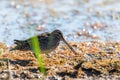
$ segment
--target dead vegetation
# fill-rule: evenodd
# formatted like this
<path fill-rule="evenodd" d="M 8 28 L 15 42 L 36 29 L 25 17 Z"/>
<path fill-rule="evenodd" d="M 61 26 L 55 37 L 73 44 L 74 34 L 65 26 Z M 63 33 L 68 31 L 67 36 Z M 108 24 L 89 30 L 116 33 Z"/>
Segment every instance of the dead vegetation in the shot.
<path fill-rule="evenodd" d="M 68 47 L 64 45 L 60 46 L 54 51 L 49 54 L 42 54 L 42 56 L 47 73 L 46 79 L 50 79 L 52 80 L 53 78 L 58 79 L 58 78 L 63 79 L 82 78 L 82 79 L 89 76 L 100 76 L 101 74 L 106 75 L 118 75 L 119 78 L 120 74 L 120 43 L 118 42 L 108 42 L 104 43 L 104 42 L 93 41 L 91 42 L 78 42 L 80 43 L 74 42 L 70 42 L 69 44 L 74 47 L 78 54 L 74 55 L 68 48 Z M 1 75 L 0 79 L 10 78 L 13 79 L 36 79 L 43 78 L 42 74 L 39 70 L 38 68 L 39 66 L 36 58 L 35 57 L 33 52 L 29 51 L 21 51 L 17 50 L 13 51 L 9 51 L 7 46 L 5 44 L 1 43 L 0 44 L 0 53 L 1 51 L 0 60 L 0 77 Z"/>

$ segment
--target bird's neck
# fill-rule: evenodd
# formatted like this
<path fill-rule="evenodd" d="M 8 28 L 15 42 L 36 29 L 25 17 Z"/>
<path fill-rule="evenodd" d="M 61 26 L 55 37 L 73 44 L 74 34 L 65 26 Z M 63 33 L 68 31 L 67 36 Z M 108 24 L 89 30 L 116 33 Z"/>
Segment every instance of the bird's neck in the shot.
<path fill-rule="evenodd" d="M 57 35 L 50 35 L 49 38 L 49 44 L 48 42 L 49 47 L 55 48 L 59 45 L 60 41 L 60 37 L 59 39 Z"/>

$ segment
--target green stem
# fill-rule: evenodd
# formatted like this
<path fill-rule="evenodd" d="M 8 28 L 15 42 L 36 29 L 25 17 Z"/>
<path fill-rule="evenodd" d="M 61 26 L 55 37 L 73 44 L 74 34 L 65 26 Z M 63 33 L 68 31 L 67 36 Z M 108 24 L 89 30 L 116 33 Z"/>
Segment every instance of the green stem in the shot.
<path fill-rule="evenodd" d="M 36 36 L 31 39 L 32 41 L 32 47 L 38 60 L 39 64 L 39 67 L 41 68 L 39 68 L 41 72 L 42 72 L 45 76 L 46 72 L 42 58 L 41 54 L 40 45 L 40 44 L 37 37 Z"/>

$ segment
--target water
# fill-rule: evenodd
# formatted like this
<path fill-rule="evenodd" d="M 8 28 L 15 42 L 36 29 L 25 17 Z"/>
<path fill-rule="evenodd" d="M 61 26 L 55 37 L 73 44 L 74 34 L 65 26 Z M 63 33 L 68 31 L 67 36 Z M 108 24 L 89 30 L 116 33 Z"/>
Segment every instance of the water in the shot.
<path fill-rule="evenodd" d="M 0 42 L 4 42 L 9 45 L 12 45 L 14 39 L 18 39 L 21 40 L 29 38 L 31 36 L 45 32 L 49 31 L 50 32 L 56 29 L 60 29 L 64 34 L 65 38 L 69 41 L 90 41 L 96 39 L 94 40 L 109 41 L 120 41 L 120 35 L 119 37 L 120 31 L 120 11 L 119 6 L 120 0 L 94 0 L 96 1 L 90 0 L 45 0 L 47 1 L 41 0 L 35 0 L 37 1 L 31 0 L 28 1 L 24 0 L 17 0 L 19 1 L 13 0 L 0 0 Z M 77 35 L 78 32 L 88 33 L 90 34 L 79 36 Z M 44 30 L 38 31 L 36 29 L 38 26 L 42 26 Z M 100 38 L 93 38 L 90 36 L 97 36 Z M 97 28 L 95 27 L 98 26 Z"/>

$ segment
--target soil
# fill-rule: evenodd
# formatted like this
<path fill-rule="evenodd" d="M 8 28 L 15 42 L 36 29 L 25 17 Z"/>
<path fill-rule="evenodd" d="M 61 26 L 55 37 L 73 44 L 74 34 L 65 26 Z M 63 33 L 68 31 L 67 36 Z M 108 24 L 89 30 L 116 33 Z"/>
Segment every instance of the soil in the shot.
<path fill-rule="evenodd" d="M 100 79 L 105 80 L 109 79 L 112 80 L 119 80 L 120 78 L 120 43 L 118 42 L 108 42 L 92 41 L 90 42 L 69 42 L 70 45 L 76 50 L 77 54 L 72 53 L 72 52 L 66 45 L 62 44 L 59 46 L 58 46 L 56 50 L 51 52 L 47 54 L 42 53 L 41 55 L 43 60 L 46 71 L 46 75 L 42 75 L 44 74 L 38 69 L 40 68 L 36 57 L 35 57 L 33 52 L 31 51 L 18 51 L 20 50 L 9 51 L 9 49 L 5 44 L 1 43 L 0 44 L 1 59 L 0 60 L 0 79 L 19 80 L 37 80 L 35 79 L 44 80 L 66 80 L 87 79 L 94 80 L 92 79 L 102 80 Z"/>

